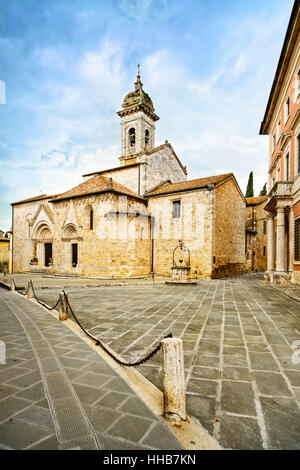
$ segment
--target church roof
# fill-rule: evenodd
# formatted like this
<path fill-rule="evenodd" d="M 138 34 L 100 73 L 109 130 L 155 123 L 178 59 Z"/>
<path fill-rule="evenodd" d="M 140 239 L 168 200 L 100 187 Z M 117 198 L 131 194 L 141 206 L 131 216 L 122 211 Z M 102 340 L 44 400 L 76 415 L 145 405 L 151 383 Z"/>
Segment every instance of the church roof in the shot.
<path fill-rule="evenodd" d="M 54 203 L 63 200 L 69 199 L 95 194 L 107 192 L 114 192 L 120 194 L 122 194 L 144 200 L 144 198 L 128 188 L 113 180 L 100 175 L 96 175 L 77 186 L 66 192 L 59 194 L 50 201 Z"/>
<path fill-rule="evenodd" d="M 114 171 L 127 170 L 128 168 L 137 167 L 141 165 L 142 163 L 139 162 L 131 164 L 123 165 L 116 167 L 104 170 L 96 171 L 88 174 L 84 174 L 83 177 L 91 176 L 93 175 L 114 172 Z"/>
<path fill-rule="evenodd" d="M 146 194 L 147 197 L 165 194 L 192 190 L 204 188 L 211 184 L 215 186 L 217 184 L 232 176 L 233 176 L 233 172 L 228 174 L 219 175 L 208 177 L 175 183 L 167 183 L 162 186 L 152 190 L 148 191 Z"/>
<path fill-rule="evenodd" d="M 11 203 L 11 205 L 15 205 L 30 202 L 34 202 L 40 200 L 52 198 L 56 197 L 56 195 L 51 195 L 41 194 L 41 195 L 33 197 L 26 199 Z"/>

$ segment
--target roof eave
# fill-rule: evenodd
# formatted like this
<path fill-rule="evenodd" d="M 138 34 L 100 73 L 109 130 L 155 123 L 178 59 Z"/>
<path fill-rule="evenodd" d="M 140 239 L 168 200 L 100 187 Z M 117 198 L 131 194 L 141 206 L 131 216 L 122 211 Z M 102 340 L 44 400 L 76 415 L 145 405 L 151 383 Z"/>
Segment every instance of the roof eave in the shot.
<path fill-rule="evenodd" d="M 146 193 L 144 196 L 145 198 L 154 197 L 165 195 L 169 195 L 173 194 L 178 193 L 193 191 L 201 189 L 208 189 L 210 190 L 214 189 L 215 185 L 215 183 L 210 183 L 208 184 L 199 186 L 191 188 L 187 188 L 169 191 L 163 192 L 162 193 L 148 194 Z"/>
<path fill-rule="evenodd" d="M 71 199 L 73 199 L 85 197 L 95 195 L 107 193 L 113 193 L 128 196 L 126 197 L 131 197 L 135 199 L 145 201 L 145 198 L 141 196 L 129 194 L 125 192 L 119 191 L 112 189 L 104 189 L 106 190 L 99 191 L 95 191 L 88 193 L 78 195 L 68 196 L 62 198 L 50 200 L 49 202 L 56 203 Z"/>
<path fill-rule="evenodd" d="M 126 165 L 122 165 L 118 167 L 115 167 L 110 169 L 97 171 L 92 173 L 81 175 L 84 177 L 96 175 L 99 175 L 105 173 L 121 170 L 133 167 L 142 165 L 142 163 L 138 162 L 136 163 Z"/>

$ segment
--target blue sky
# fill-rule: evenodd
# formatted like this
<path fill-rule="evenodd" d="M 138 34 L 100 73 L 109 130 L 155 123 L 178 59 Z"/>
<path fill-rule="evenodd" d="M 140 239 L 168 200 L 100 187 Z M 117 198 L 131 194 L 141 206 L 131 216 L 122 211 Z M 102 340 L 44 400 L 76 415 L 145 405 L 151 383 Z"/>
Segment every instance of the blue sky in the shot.
<path fill-rule="evenodd" d="M 267 178 L 267 137 L 258 135 L 294 0 L 169 0 L 0 0 L 0 80 L 6 85 L 6 103 L 0 105 L 0 227 L 4 231 L 11 226 L 11 202 L 43 193 L 52 194 L 67 190 L 81 182 L 81 175 L 93 171 L 118 166 L 120 153 L 120 119 L 115 113 L 120 110 L 124 95 L 133 90 L 136 77 L 137 62 L 141 64 L 141 75 L 145 91 L 150 94 L 160 120 L 157 124 L 156 145 L 169 140 L 188 171 L 189 179 L 233 171 L 244 193 L 249 174 L 253 169 L 255 192 L 257 196 Z"/>

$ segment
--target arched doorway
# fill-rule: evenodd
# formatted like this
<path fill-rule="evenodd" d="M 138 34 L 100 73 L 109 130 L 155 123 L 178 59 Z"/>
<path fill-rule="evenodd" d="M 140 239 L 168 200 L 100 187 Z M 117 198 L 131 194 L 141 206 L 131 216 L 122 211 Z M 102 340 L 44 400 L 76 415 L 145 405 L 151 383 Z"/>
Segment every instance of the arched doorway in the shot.
<path fill-rule="evenodd" d="M 79 240 L 77 228 L 73 224 L 69 224 L 64 227 L 63 248 L 62 264 L 64 270 L 72 270 L 77 268 L 79 263 Z"/>
<path fill-rule="evenodd" d="M 36 260 L 36 262 L 39 266 L 48 267 L 52 265 L 53 259 L 53 236 L 51 230 L 49 226 L 46 222 L 41 222 L 34 231 L 33 243 L 32 252 L 32 260 Z"/>

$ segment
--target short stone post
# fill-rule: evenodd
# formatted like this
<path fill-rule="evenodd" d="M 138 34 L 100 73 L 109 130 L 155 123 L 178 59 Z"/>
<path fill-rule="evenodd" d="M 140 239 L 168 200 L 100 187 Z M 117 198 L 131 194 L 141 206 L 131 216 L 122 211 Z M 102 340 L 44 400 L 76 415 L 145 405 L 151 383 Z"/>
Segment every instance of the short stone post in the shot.
<path fill-rule="evenodd" d="M 27 297 L 29 299 L 35 298 L 34 297 L 34 296 L 31 280 L 28 281 Z"/>
<path fill-rule="evenodd" d="M 64 292 L 60 292 L 59 296 L 60 300 L 59 305 L 59 320 L 64 321 L 68 319 L 68 307 L 66 299 L 66 295 Z"/>
<path fill-rule="evenodd" d="M 8 281 L 7 277 L 7 273 L 5 270 L 4 273 L 3 281 L 6 282 Z"/>
<path fill-rule="evenodd" d="M 162 341 L 163 363 L 163 382 L 164 404 L 164 416 L 175 425 L 180 426 L 187 420 L 186 411 L 185 379 L 184 374 L 184 366 L 183 343 L 182 339 L 178 338 L 167 338 Z"/>
<path fill-rule="evenodd" d="M 10 288 L 11 291 L 15 291 L 15 285 L 14 278 L 12 278 L 12 280 Z"/>

